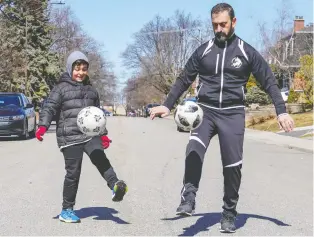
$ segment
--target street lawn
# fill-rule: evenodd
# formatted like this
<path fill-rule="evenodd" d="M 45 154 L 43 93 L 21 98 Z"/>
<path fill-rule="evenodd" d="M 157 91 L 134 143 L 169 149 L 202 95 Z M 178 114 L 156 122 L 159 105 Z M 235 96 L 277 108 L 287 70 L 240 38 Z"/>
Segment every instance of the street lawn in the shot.
<path fill-rule="evenodd" d="M 278 125 L 276 117 L 272 116 L 260 116 L 258 117 L 254 117 L 247 121 L 246 123 L 246 127 L 249 128 L 257 130 L 267 131 L 276 132 L 280 131 L 279 125 Z M 313 125 L 313 111 L 297 114 L 291 114 L 291 116 L 294 120 L 295 124 L 295 128 L 296 127 L 310 126 Z"/>
<path fill-rule="evenodd" d="M 306 138 L 313 137 L 314 135 L 314 133 L 310 133 L 306 134 L 300 137 L 301 138 Z"/>

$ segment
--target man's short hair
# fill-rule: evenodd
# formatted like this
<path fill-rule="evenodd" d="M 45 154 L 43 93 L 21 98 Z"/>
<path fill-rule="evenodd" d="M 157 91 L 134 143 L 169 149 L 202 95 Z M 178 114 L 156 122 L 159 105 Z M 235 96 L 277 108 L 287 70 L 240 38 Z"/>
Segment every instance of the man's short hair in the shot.
<path fill-rule="evenodd" d="M 219 12 L 227 11 L 229 15 L 231 20 L 235 17 L 234 8 L 233 10 L 232 6 L 226 3 L 220 3 L 216 5 L 211 9 L 211 17 L 214 14 L 221 13 Z"/>

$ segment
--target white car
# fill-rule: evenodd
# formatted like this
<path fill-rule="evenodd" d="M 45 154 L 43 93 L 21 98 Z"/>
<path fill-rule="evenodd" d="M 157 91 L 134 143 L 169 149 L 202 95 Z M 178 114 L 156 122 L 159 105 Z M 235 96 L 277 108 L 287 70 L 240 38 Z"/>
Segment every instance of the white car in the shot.
<path fill-rule="evenodd" d="M 281 94 L 284 101 L 287 102 L 289 94 L 289 90 L 287 88 L 283 88 L 282 90 L 281 88 Z"/>

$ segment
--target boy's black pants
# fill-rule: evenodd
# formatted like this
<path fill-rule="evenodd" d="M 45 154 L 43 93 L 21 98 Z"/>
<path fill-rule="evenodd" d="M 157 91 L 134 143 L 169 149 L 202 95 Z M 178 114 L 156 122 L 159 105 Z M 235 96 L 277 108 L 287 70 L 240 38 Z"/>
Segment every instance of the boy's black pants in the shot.
<path fill-rule="evenodd" d="M 241 180 L 242 157 L 243 151 L 243 145 L 245 126 L 245 111 L 243 107 L 220 110 L 210 108 L 202 106 L 204 113 L 204 118 L 202 124 L 196 129 L 191 132 L 190 139 L 186 149 L 186 155 L 184 181 L 184 185 L 181 194 L 182 200 L 194 200 L 198 189 L 201 176 L 204 157 L 212 137 L 218 134 L 223 168 L 224 186 L 223 209 L 237 214 L 236 209 L 239 197 L 239 191 Z"/>
<path fill-rule="evenodd" d="M 118 180 L 117 176 L 114 171 L 110 163 L 105 154 L 101 141 L 100 137 L 96 137 L 91 140 L 85 143 L 70 146 L 62 149 L 65 161 L 65 165 L 66 173 L 64 182 L 63 193 L 63 209 L 73 208 L 75 201 L 77 193 L 81 170 L 82 161 L 84 152 L 90 157 L 91 161 L 96 167 L 100 173 L 103 178 L 107 181 L 107 184 L 110 189 L 113 189 L 114 185 Z"/>

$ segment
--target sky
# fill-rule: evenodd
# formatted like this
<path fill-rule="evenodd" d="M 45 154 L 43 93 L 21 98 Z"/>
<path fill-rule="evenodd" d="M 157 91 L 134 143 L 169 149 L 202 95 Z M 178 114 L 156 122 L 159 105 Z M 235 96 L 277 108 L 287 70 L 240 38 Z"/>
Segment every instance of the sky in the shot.
<path fill-rule="evenodd" d="M 125 50 L 128 44 L 132 43 L 132 35 L 138 31 L 157 14 L 165 18 L 173 16 L 175 10 L 182 10 L 196 18 L 206 20 L 210 20 L 210 11 L 213 6 L 222 1 L 212 0 L 114 0 L 62 0 L 66 5 L 56 5 L 53 7 L 59 7 L 70 6 L 74 14 L 81 24 L 85 32 L 104 46 L 104 57 L 114 64 L 114 72 L 120 81 L 124 81 L 128 79 L 129 73 L 122 65 L 121 53 Z M 259 38 L 257 26 L 259 22 L 265 22 L 269 25 L 275 21 L 277 15 L 276 10 L 281 4 L 282 0 L 231 0 L 227 1 L 234 9 L 237 19 L 236 34 L 254 47 L 257 47 Z M 297 16 L 303 16 L 306 24 L 313 22 L 313 0 L 286 0 L 284 6 L 291 8 L 292 17 Z"/>

